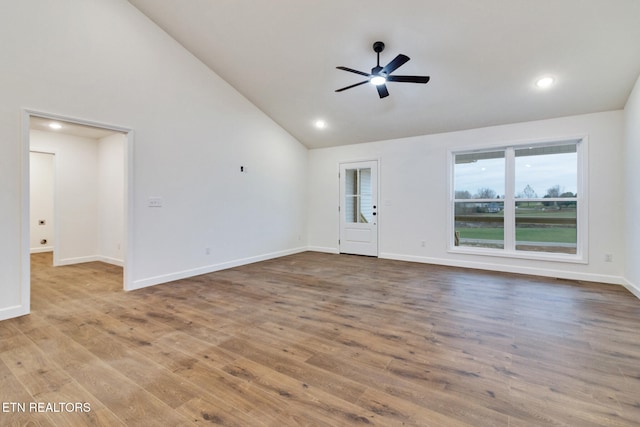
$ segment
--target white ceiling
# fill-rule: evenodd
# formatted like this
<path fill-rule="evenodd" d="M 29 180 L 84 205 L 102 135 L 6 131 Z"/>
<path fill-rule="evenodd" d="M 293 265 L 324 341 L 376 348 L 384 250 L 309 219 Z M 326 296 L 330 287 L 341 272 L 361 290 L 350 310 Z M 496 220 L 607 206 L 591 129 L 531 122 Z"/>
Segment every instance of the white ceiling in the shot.
<path fill-rule="evenodd" d="M 640 71 L 640 1 L 636 0 L 274 0 L 128 0 L 176 40 L 305 145 L 314 148 L 444 132 L 623 108 Z M 381 100 L 369 83 L 337 94 L 336 89 L 361 81 L 363 77 L 334 68 L 344 66 L 368 72 L 377 64 L 372 45 L 377 39 L 387 44 L 380 61 L 383 66 L 401 52 L 412 59 L 393 74 L 431 75 L 429 84 L 388 83 L 390 96 Z M 544 92 L 534 86 L 536 78 L 547 73 L 556 77 L 557 84 Z M 328 127 L 320 131 L 312 125 L 318 117 L 327 121 Z"/>

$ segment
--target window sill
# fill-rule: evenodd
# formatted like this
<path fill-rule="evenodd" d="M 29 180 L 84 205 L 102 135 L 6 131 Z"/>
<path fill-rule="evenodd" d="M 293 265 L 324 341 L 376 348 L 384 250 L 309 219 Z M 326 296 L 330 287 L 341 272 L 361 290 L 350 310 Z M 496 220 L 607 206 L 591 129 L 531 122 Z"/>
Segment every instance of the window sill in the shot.
<path fill-rule="evenodd" d="M 476 255 L 503 258 L 510 258 L 530 260 L 580 264 L 588 264 L 588 260 L 585 255 L 577 254 L 547 253 L 542 253 L 526 251 L 509 251 L 501 249 L 480 248 L 462 247 L 450 247 L 447 252 L 453 254 Z"/>

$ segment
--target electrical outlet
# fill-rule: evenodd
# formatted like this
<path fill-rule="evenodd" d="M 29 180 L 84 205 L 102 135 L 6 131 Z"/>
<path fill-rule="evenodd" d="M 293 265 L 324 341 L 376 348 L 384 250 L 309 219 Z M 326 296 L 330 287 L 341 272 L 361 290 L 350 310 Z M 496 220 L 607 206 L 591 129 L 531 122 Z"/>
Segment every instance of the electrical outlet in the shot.
<path fill-rule="evenodd" d="M 211 249 L 207 247 L 206 249 L 205 247 L 205 253 L 206 255 L 210 255 L 211 251 Z"/>
<path fill-rule="evenodd" d="M 421 247 L 425 247 L 426 245 L 426 241 L 422 240 L 424 241 L 421 241 Z"/>
<path fill-rule="evenodd" d="M 606 261 L 604 262 L 613 262 L 613 255 L 611 254 L 605 254 L 604 260 Z"/>

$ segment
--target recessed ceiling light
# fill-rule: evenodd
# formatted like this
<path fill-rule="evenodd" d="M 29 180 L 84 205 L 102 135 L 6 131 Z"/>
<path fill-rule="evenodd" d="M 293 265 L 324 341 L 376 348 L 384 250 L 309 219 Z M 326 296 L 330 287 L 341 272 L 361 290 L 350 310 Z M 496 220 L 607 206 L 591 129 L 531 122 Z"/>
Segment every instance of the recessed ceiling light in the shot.
<path fill-rule="evenodd" d="M 57 130 L 62 128 L 62 126 L 61 124 L 56 122 L 53 122 L 49 124 L 49 128 Z"/>
<path fill-rule="evenodd" d="M 553 85 L 555 81 L 553 77 L 546 76 L 541 78 L 536 81 L 536 86 L 541 89 L 545 89 L 548 88 Z"/>
<path fill-rule="evenodd" d="M 319 119 L 314 122 L 314 126 L 319 129 L 323 129 L 327 127 L 327 125 L 326 121 Z"/>

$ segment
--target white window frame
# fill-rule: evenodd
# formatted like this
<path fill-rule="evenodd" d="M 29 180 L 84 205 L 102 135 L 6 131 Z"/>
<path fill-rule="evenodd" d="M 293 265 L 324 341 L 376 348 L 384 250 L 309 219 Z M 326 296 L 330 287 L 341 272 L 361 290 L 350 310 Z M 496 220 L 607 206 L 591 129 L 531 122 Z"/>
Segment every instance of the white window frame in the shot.
<path fill-rule="evenodd" d="M 447 215 L 448 230 L 447 249 L 449 253 L 525 259 L 587 264 L 588 260 L 588 165 L 588 138 L 585 134 L 580 136 L 509 142 L 511 143 L 491 144 L 469 148 L 452 149 L 448 150 L 448 192 Z M 515 197 L 515 150 L 525 147 L 537 147 L 559 145 L 565 145 L 576 142 L 577 164 L 577 197 L 573 199 L 577 202 L 576 218 L 577 228 L 576 254 L 524 251 L 515 249 L 515 203 L 520 201 L 537 200 L 538 199 L 520 199 Z M 466 201 L 462 199 L 455 199 L 454 179 L 456 155 L 499 150 L 505 150 L 505 197 L 499 201 L 504 203 L 504 249 L 459 246 L 455 246 L 455 202 Z M 540 199 L 546 201 L 553 201 L 556 199 Z"/>

